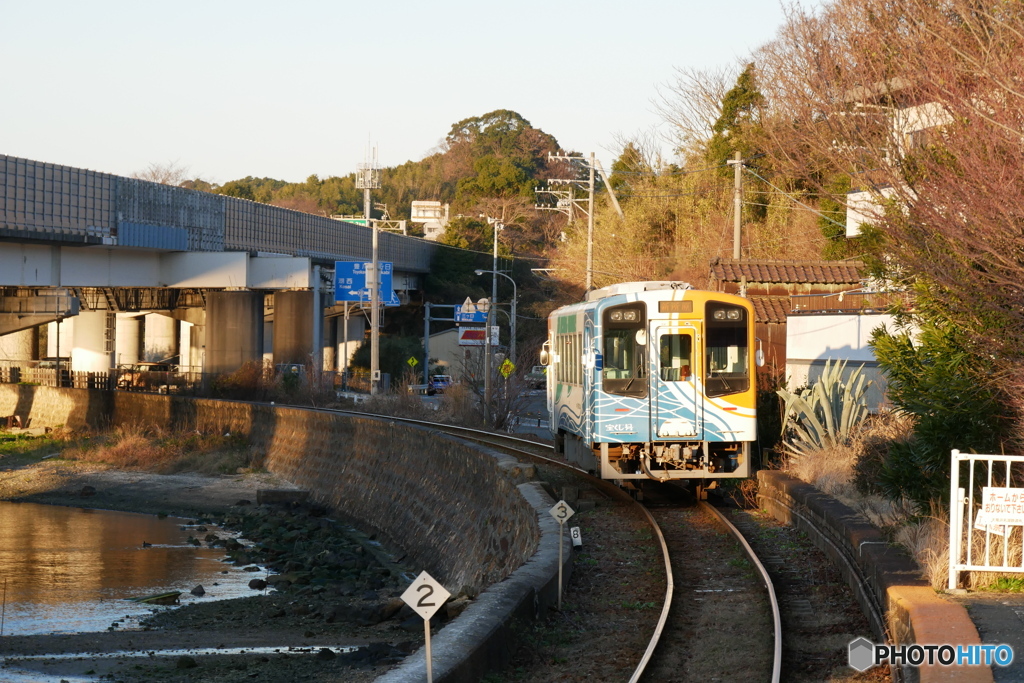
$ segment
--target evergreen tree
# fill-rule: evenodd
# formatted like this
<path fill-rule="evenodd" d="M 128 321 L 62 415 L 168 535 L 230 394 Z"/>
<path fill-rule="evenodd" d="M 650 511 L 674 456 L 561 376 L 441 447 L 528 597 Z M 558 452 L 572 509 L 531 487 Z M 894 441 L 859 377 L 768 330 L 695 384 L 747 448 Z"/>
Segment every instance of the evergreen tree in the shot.
<path fill-rule="evenodd" d="M 760 153 L 756 141 L 760 125 L 761 109 L 765 102 L 765 98 L 757 87 L 754 63 L 749 63 L 738 78 L 735 86 L 726 93 L 722 101 L 722 113 L 713 126 L 713 135 L 708 144 L 706 158 L 709 163 L 723 165 L 722 174 L 727 176 L 732 174 L 732 169 L 724 166 L 727 160 L 734 158 L 735 152 L 740 152 L 744 158 L 750 158 Z"/>

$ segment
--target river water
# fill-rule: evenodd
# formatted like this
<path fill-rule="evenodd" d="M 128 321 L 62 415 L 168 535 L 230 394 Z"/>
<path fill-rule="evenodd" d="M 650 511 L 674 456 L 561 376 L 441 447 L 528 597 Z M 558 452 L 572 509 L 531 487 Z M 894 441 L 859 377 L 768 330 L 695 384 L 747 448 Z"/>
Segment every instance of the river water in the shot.
<path fill-rule="evenodd" d="M 189 520 L 148 515 L 26 503 L 0 502 L 0 581 L 2 632 L 4 636 L 101 631 L 112 627 L 130 630 L 143 617 L 159 607 L 132 602 L 127 599 L 169 591 L 182 591 L 181 602 L 217 600 L 256 594 L 247 584 L 250 579 L 265 576 L 264 572 L 252 573 L 222 561 L 225 556 L 223 548 L 196 547 L 186 542 L 191 535 L 202 540 L 209 532 L 225 538 L 233 535 L 211 526 L 205 532 L 192 527 Z M 207 593 L 202 598 L 191 595 L 190 591 L 200 583 Z"/>

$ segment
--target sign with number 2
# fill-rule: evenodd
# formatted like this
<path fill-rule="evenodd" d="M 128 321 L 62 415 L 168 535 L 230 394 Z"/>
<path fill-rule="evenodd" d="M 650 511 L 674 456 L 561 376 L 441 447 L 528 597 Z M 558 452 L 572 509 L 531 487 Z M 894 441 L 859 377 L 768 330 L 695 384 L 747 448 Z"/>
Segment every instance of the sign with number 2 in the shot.
<path fill-rule="evenodd" d="M 424 571 L 411 584 L 400 598 L 425 620 L 429 620 L 451 595 L 443 586 Z"/>

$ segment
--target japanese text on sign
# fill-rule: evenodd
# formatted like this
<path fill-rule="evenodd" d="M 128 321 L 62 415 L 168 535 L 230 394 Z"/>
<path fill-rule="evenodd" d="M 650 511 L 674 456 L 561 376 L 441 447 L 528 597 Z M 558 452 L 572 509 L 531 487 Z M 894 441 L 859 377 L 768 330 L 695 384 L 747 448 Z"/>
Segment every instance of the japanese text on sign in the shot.
<path fill-rule="evenodd" d="M 1001 525 L 1010 526 L 1024 526 L 1024 488 L 983 487 L 982 492 L 982 506 L 978 514 L 975 524 L 981 526 Z"/>

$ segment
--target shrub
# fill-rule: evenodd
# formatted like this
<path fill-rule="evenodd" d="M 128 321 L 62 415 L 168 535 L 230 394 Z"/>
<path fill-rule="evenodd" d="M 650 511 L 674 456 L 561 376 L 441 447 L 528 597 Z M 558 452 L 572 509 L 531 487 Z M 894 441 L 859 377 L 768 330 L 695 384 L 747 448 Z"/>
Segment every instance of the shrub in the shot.
<path fill-rule="evenodd" d="M 936 320 L 920 324 L 916 337 L 905 329 L 894 334 L 881 327 L 873 333 L 871 345 L 888 381 L 888 396 L 898 412 L 912 416 L 913 426 L 911 438 L 891 443 L 878 469 L 877 486 L 892 499 L 907 495 L 926 509 L 931 499 L 948 500 L 950 455 L 951 449 L 980 453 L 998 452 L 1005 427 L 1005 411 L 997 397 L 992 376 L 994 363 L 992 359 L 976 352 L 963 332 L 946 321 Z"/>
<path fill-rule="evenodd" d="M 823 372 L 815 383 L 796 392 L 791 392 L 783 388 L 778 389 L 777 393 L 785 402 L 783 430 L 788 432 L 786 443 L 787 450 L 798 456 L 816 450 L 847 444 L 857 427 L 868 414 L 864 397 L 865 392 L 870 385 L 862 375 L 863 366 L 854 371 L 845 380 L 846 360 L 833 364 L 827 359 Z"/>

